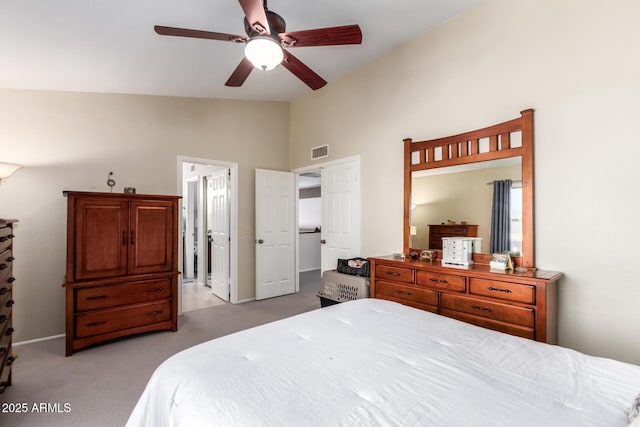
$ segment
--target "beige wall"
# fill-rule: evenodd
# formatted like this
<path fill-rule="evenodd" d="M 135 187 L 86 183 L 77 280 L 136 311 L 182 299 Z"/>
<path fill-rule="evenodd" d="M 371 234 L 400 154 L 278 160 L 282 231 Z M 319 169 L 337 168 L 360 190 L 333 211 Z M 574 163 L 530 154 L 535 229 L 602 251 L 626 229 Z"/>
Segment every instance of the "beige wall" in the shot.
<path fill-rule="evenodd" d="M 634 265 L 640 233 L 635 225 L 640 207 L 637 185 L 640 180 L 638 131 L 634 128 L 640 116 L 640 59 L 636 42 L 640 39 L 640 3 L 636 0 L 537 0 L 488 0 L 477 8 L 446 23 L 316 93 L 312 93 L 291 103 L 291 168 L 309 165 L 309 148 L 329 143 L 331 159 L 361 154 L 363 206 L 362 256 L 388 254 L 402 249 L 402 139 L 408 137 L 421 140 L 463 132 L 518 117 L 521 109 L 535 108 L 535 199 L 536 263 L 539 268 L 563 271 L 565 276 L 560 285 L 559 327 L 560 344 L 589 353 L 640 363 L 640 309 L 640 286 Z"/>
<path fill-rule="evenodd" d="M 254 168 L 288 170 L 289 103 L 232 101 L 127 95 L 115 95 L 28 91 L 0 90 L 0 160 L 21 163 L 24 167 L 0 186 L 0 217 L 18 218 L 15 272 L 15 340 L 21 341 L 64 333 L 64 292 L 65 254 L 66 200 L 62 195 L 63 190 L 108 191 L 107 174 L 113 170 L 117 184 L 114 190 L 121 192 L 124 186 L 135 186 L 138 193 L 177 194 L 177 155 L 239 163 L 239 247 L 241 266 L 254 265 Z M 254 268 L 239 268 L 239 300 L 254 297 Z"/>

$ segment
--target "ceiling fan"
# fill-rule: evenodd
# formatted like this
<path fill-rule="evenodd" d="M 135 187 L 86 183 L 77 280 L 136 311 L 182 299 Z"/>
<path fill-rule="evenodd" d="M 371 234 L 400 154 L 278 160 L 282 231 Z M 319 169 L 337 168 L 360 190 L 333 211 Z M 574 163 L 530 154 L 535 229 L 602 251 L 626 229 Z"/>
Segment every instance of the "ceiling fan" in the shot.
<path fill-rule="evenodd" d="M 290 32 L 286 32 L 286 24 L 283 17 L 267 9 L 267 0 L 238 0 L 245 14 L 244 25 L 247 36 L 155 25 L 154 30 L 161 35 L 186 37 L 245 43 L 245 56 L 224 85 L 235 87 L 242 86 L 254 67 L 263 70 L 269 70 L 281 64 L 313 90 L 318 89 L 326 85 L 326 81 L 289 52 L 288 48 L 299 47 L 341 45 L 358 44 L 362 43 L 362 34 L 359 25 L 351 25 L 325 28 Z"/>

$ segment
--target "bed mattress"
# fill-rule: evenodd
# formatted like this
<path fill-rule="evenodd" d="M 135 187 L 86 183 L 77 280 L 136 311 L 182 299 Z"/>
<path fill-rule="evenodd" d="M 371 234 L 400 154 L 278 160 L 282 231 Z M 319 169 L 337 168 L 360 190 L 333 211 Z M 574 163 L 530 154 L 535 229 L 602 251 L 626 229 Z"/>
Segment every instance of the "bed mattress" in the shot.
<path fill-rule="evenodd" d="M 640 366 L 585 355 L 572 350 L 507 335 L 384 300 L 360 299 L 320 309 L 209 341 L 176 354 L 159 366 L 149 381 L 128 422 L 128 426 L 435 426 L 627 426 L 627 409 L 640 391 Z"/>

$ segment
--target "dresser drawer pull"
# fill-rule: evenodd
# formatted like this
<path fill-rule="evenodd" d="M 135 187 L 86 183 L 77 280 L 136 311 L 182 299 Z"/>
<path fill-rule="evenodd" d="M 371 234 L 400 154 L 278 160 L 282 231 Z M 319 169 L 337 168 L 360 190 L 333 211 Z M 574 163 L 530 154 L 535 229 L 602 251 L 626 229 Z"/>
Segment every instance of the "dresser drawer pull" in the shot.
<path fill-rule="evenodd" d="M 411 295 L 411 292 L 410 291 L 396 290 L 395 292 L 399 294 L 407 295 Z"/>
<path fill-rule="evenodd" d="M 16 280 L 15 277 L 9 277 L 7 280 L 8 283 L 12 283 Z"/>
<path fill-rule="evenodd" d="M 149 288 L 145 291 L 149 293 L 163 291 L 164 289 L 164 287 L 152 287 L 154 288 Z"/>
<path fill-rule="evenodd" d="M 471 308 L 478 310 L 490 312 L 493 312 L 493 309 L 491 308 L 478 306 L 474 304 L 475 305 L 471 305 Z"/>
<path fill-rule="evenodd" d="M 13 354 L 12 356 L 8 357 L 6 362 L 6 366 L 11 366 L 12 364 L 17 358 L 18 357 L 17 354 Z"/>
<path fill-rule="evenodd" d="M 400 273 L 397 272 L 387 271 L 386 274 L 392 276 L 400 276 Z"/>
<path fill-rule="evenodd" d="M 491 286 L 487 288 L 487 289 L 491 291 L 495 291 L 507 293 L 512 293 L 512 290 L 508 289 L 504 289 L 496 288 Z"/>
<path fill-rule="evenodd" d="M 0 358 L 5 357 L 3 356 L 7 353 L 8 347 L 0 347 Z"/>
<path fill-rule="evenodd" d="M 6 330 L 5 335 L 9 336 L 12 335 L 15 330 L 15 329 L 11 327 Z"/>
<path fill-rule="evenodd" d="M 445 279 L 441 279 L 433 278 L 433 277 L 429 279 L 430 281 L 435 282 L 441 283 L 445 284 L 449 282 Z"/>
<path fill-rule="evenodd" d="M 146 315 L 149 316 L 155 316 L 160 314 L 163 313 L 163 310 L 154 310 L 156 311 L 147 312 Z"/>
<path fill-rule="evenodd" d="M 106 295 L 98 295 L 96 296 L 90 296 L 85 298 L 87 301 L 92 300 L 105 299 L 109 297 Z"/>
<path fill-rule="evenodd" d="M 1 383 L 0 381 L 0 394 L 4 393 L 4 392 L 9 385 L 10 384 L 6 381 L 2 381 Z"/>
<path fill-rule="evenodd" d="M 3 270 L 9 267 L 9 265 L 5 263 L 1 263 L 3 264 L 0 264 L 0 270 Z"/>
<path fill-rule="evenodd" d="M 14 300 L 8 300 L 6 304 L 5 305 L 6 307 L 10 307 L 15 304 Z"/>
<path fill-rule="evenodd" d="M 0 315 L 0 324 L 4 323 L 8 320 L 8 316 L 4 315 Z"/>
<path fill-rule="evenodd" d="M 10 235 L 0 237 L 0 242 L 4 242 L 15 237 L 13 234 L 8 234 Z"/>
<path fill-rule="evenodd" d="M 0 295 L 2 295 L 6 294 L 9 290 L 10 289 L 6 287 L 2 287 L 1 289 L 0 287 Z"/>
<path fill-rule="evenodd" d="M 90 327 L 100 326 L 105 324 L 108 322 L 103 320 L 104 321 L 97 321 L 89 323 L 85 326 Z"/>

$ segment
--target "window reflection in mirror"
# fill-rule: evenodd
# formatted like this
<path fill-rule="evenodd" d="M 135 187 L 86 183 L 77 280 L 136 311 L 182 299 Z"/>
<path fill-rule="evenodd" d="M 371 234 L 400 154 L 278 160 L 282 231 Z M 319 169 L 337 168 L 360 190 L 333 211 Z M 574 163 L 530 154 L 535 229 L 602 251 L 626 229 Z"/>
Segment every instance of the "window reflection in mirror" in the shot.
<path fill-rule="evenodd" d="M 425 170 L 412 173 L 410 222 L 411 230 L 410 236 L 412 249 L 429 249 L 429 224 L 463 223 L 478 226 L 477 237 L 481 238 L 480 252 L 489 253 L 492 204 L 493 196 L 493 181 L 508 179 L 513 180 L 511 208 L 512 219 L 511 228 L 511 248 L 514 255 L 521 255 L 522 241 L 522 193 L 521 182 L 522 176 L 521 157 L 512 158 Z"/>

